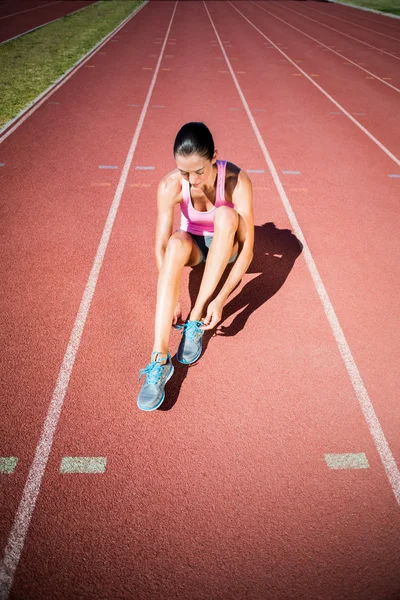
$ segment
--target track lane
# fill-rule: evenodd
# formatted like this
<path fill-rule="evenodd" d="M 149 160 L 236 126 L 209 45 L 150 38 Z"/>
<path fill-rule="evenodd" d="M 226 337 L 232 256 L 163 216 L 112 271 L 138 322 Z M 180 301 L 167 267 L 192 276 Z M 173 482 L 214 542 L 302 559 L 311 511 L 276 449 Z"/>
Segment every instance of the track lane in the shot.
<path fill-rule="evenodd" d="M 345 39 L 348 39 L 377 52 L 382 53 L 383 55 L 396 63 L 400 60 L 399 47 L 399 43 L 393 40 L 385 39 L 375 39 L 381 36 L 376 36 L 376 38 L 367 32 L 363 31 L 359 31 L 355 32 L 353 27 L 344 25 L 337 26 L 310 15 L 303 9 L 299 8 L 296 3 L 295 8 L 287 6 L 284 13 L 290 12 L 301 16 L 302 20 L 319 25 L 319 27 L 335 34 L 340 42 Z M 271 3 L 275 6 L 280 6 L 273 2 Z"/>
<path fill-rule="evenodd" d="M 396 188 L 386 174 L 391 163 L 372 146 L 365 145 L 349 123 L 328 120 L 329 105 L 317 97 L 302 78 L 291 78 L 289 74 L 276 86 L 274 82 L 281 64 L 271 58 L 271 49 L 263 50 L 255 37 L 253 45 L 241 48 L 241 59 L 246 65 L 254 55 L 252 76 L 244 75 L 240 77 L 245 94 L 251 98 L 253 105 L 260 106 L 260 95 L 254 86 L 257 78 L 262 77 L 267 94 L 264 98 L 265 113 L 260 113 L 257 122 L 266 139 L 270 141 L 272 155 L 283 170 L 290 159 L 290 167 L 301 171 L 301 181 L 307 182 L 306 193 L 295 194 L 294 208 L 319 267 L 319 256 L 325 257 L 321 266 L 321 274 L 352 350 L 359 365 L 359 358 L 365 361 L 365 374 L 367 390 L 371 384 L 379 403 L 381 421 L 395 455 L 399 459 L 399 447 L 393 420 L 397 421 L 394 381 L 399 377 L 392 350 L 395 346 L 396 310 L 393 290 L 397 288 L 392 279 L 398 261 Z M 367 240 L 377 241 L 377 252 L 371 260 L 362 259 L 370 247 Z M 296 143 L 289 146 L 282 144 L 280 136 L 287 130 L 295 137 Z M 289 105 L 280 106 L 280 95 L 283 88 L 285 98 L 292 100 Z M 268 51 L 270 69 L 266 73 L 262 63 Z M 382 306 L 385 305 L 385 319 L 376 322 Z M 316 211 L 315 194 L 324 199 Z M 331 143 L 327 146 L 321 145 L 321 135 Z M 364 289 L 365 282 L 375 282 L 373 288 Z M 238 55 L 237 48 L 231 48 L 229 55 Z M 230 23 L 237 23 L 236 36 L 241 25 L 232 18 Z M 347 203 L 347 197 L 350 192 L 352 203 Z M 368 176 L 365 171 L 364 164 L 368 164 Z M 354 314 L 349 307 L 357 307 Z M 345 228 L 341 222 L 345 216 Z M 358 260 L 350 260 L 353 254 Z M 338 256 L 338 247 L 343 254 Z M 370 341 L 365 345 L 365 336 Z M 296 187 L 301 185 L 297 180 Z"/>
<path fill-rule="evenodd" d="M 372 44 L 367 45 L 358 43 L 352 38 L 343 36 L 326 28 L 322 28 L 323 33 L 321 38 L 321 27 L 318 26 L 318 22 L 305 19 L 294 11 L 290 10 L 282 11 L 278 5 L 267 4 L 267 10 L 272 14 L 276 14 L 310 35 L 319 39 L 319 38 L 327 45 L 369 68 L 375 73 L 381 77 L 391 77 L 394 82 L 398 84 L 399 65 L 396 58 L 386 54 L 380 53 L 379 49 Z M 260 2 L 251 2 L 252 5 L 258 5 L 263 6 Z"/>
<path fill-rule="evenodd" d="M 400 43 L 400 37 L 389 33 L 387 29 L 383 27 L 381 27 L 378 29 L 376 25 L 372 26 L 362 25 L 357 18 L 357 20 L 351 20 L 336 15 L 328 14 L 325 10 L 325 12 L 318 10 L 312 6 L 308 6 L 308 13 L 314 13 L 322 16 L 327 20 L 323 22 L 333 21 L 346 23 L 374 34 L 374 38 L 378 40 L 379 39 L 376 35 L 386 38 L 394 40 Z"/>
<path fill-rule="evenodd" d="M 78 0 L 71 1 L 65 0 L 61 2 L 44 2 L 42 6 L 29 7 L 29 3 L 25 9 L 25 3 L 19 2 L 17 7 L 15 3 L 10 7 L 6 7 L 0 6 L 0 43 L 10 40 L 18 36 L 29 32 L 33 29 L 40 27 L 59 18 L 66 16 L 90 5 L 98 0 Z"/>
<path fill-rule="evenodd" d="M 362 10 L 345 4 L 337 3 L 331 3 L 331 6 L 326 8 L 329 12 L 335 15 L 354 18 L 358 21 L 368 22 L 372 24 L 379 24 L 388 31 L 395 31 L 400 32 L 400 19 L 394 18 L 378 12 L 374 13 Z"/>
<path fill-rule="evenodd" d="M 297 68 L 309 76 L 326 93 L 337 102 L 362 126 L 383 146 L 382 150 L 393 155 L 393 168 L 399 169 L 400 146 L 396 116 L 399 101 L 398 93 L 375 81 L 367 80 L 364 73 L 346 61 L 342 61 L 339 56 L 329 52 L 323 52 L 321 48 L 315 51 L 315 44 L 310 40 L 278 20 L 276 27 L 271 22 L 270 15 L 253 4 L 243 3 L 231 5 L 251 22 L 245 21 L 259 37 L 264 46 L 271 40 L 282 49 L 280 66 L 292 77 L 304 77 L 300 71 L 296 74 L 296 65 L 286 61 L 286 57 L 290 58 L 294 63 L 298 60 Z M 279 42 L 290 34 L 290 41 L 287 46 Z M 332 102 L 332 111 L 337 112 L 338 108 Z M 276 52 L 273 48 L 270 53 Z"/>
<path fill-rule="evenodd" d="M 319 30 L 316 29 L 311 35 L 304 30 L 300 21 L 297 26 L 293 24 L 292 19 L 285 17 L 283 20 L 281 16 L 259 4 L 253 4 L 262 10 L 268 15 L 276 19 L 301 35 L 312 43 L 315 43 L 319 54 L 327 52 L 338 57 L 344 65 L 348 61 L 347 67 L 356 67 L 365 77 L 372 78 L 377 78 L 381 84 L 388 86 L 396 92 L 400 92 L 400 75 L 397 77 L 387 77 L 388 73 L 387 67 L 380 55 L 371 56 L 371 53 L 366 54 L 364 49 L 354 48 L 354 44 L 348 43 L 344 51 L 340 46 L 340 51 L 337 50 L 335 45 L 328 45 L 322 38 Z M 390 75 L 396 74 L 393 70 Z M 337 41 L 332 39 L 331 41 Z"/>
<path fill-rule="evenodd" d="M 16 477 L 0 479 L 7 490 L 1 504 L 15 512 L 21 495 L 23 482 L 30 466 L 68 340 L 112 198 L 110 189 L 118 179 L 118 171 L 97 169 L 100 164 L 121 164 L 140 113 L 131 103 L 142 104 L 152 76 L 143 66 L 154 65 L 154 59 L 149 57 L 156 47 L 155 38 L 164 33 L 164 12 L 147 8 L 152 14 L 151 27 L 144 31 L 142 23 L 147 23 L 147 17 L 140 17 L 140 13 L 128 23 L 126 32 L 119 32 L 119 44 L 110 42 L 92 61 L 94 68 L 77 72 L 66 87 L 60 88 L 51 100 L 60 104 L 45 104 L 2 144 L 2 156 L 6 166 L 1 169 L 3 196 L 2 217 L 2 281 L 1 300 L 2 392 L 4 404 L 1 423 L 1 456 L 17 456 L 19 460 Z M 110 88 L 105 96 L 95 83 L 106 74 Z M 6 519 L 1 524 L 1 542 L 8 536 L 12 520 Z M 131 64 L 132 39 L 134 35 L 137 63 Z M 94 108 L 101 119 L 94 127 L 90 121 Z"/>
<path fill-rule="evenodd" d="M 122 597 L 134 589 L 137 597 L 249 597 L 293 593 L 300 598 L 310 598 L 310 580 L 316 597 L 342 598 L 345 586 L 350 598 L 366 598 L 364 583 L 375 600 L 395 588 L 398 517 L 392 495 L 358 407 L 348 400 L 353 393 L 302 258 L 298 260 L 280 292 L 259 308 L 236 338 L 212 338 L 199 367 L 179 373 L 172 395 L 180 394 L 172 413 L 139 414 L 135 409 L 133 379 L 137 365 L 147 361 L 153 335 L 149 326 L 153 316 L 155 265 L 147 243 L 137 244 L 129 265 L 125 258 L 132 250 L 132 239 L 151 240 L 154 235 L 155 203 L 141 191 L 139 204 L 127 192 L 119 212 L 82 345 L 14 593 L 52 597 L 86 592 L 90 585 L 94 597 Z M 224 144 L 220 150 L 243 166 L 260 167 L 263 159 L 242 112 L 228 109 L 241 108 L 229 77 L 221 81 L 206 45 L 208 30 L 196 2 L 181 5 L 172 35 L 181 51 L 169 65 L 179 70 L 180 78 L 168 70 L 155 89 L 154 104 L 161 105 L 174 89 L 176 99 L 168 114 L 172 129 L 200 112 Z M 143 165 L 158 157 L 162 174 L 171 162 L 167 155 L 173 140 L 165 131 L 165 115 L 156 113 L 145 125 L 136 160 Z M 103 479 L 63 477 L 57 474 L 61 456 L 84 452 L 111 456 L 106 488 Z M 320 456 L 329 444 L 331 451 L 362 445 L 370 459 L 371 471 L 336 474 L 336 488 Z M 289 224 L 269 176 L 252 177 L 256 190 L 256 224 L 274 220 L 282 230 Z M 205 59 L 195 75 L 211 84 L 206 98 L 193 93 L 193 47 Z M 294 149 L 289 126 L 280 136 L 280 144 L 296 158 L 305 148 Z M 153 194 L 160 175 L 155 172 L 148 178 L 133 173 L 132 183 L 150 183 Z M 238 367 L 224 386 L 224 360 L 230 356 Z M 280 85 L 282 107 L 287 111 L 292 89 Z M 279 271 L 281 267 L 259 256 L 261 269 Z M 32 575 L 44 566 L 48 590 Z M 267 117 L 268 143 L 276 139 L 271 115 Z M 228 32 L 223 18 L 219 27 L 228 41 L 233 35 L 231 18 Z M 199 32 L 188 34 L 189 16 L 201 25 Z M 250 292 L 250 296 L 264 293 L 265 279 Z M 52 538 L 43 538 L 44 524 L 55 533 Z M 385 563 L 387 547 L 393 550 L 393 563 Z M 216 20 L 221 7 L 211 3 L 212 15 Z M 87 582 L 88 557 L 93 557 L 89 569 L 95 578 Z M 129 280 L 129 266 L 139 275 Z M 243 35 L 232 38 L 251 44 Z M 217 102 L 224 116 L 214 113 Z M 363 574 L 373 561 L 373 572 Z M 279 465 L 279 472 L 272 472 L 271 465 Z M 59 498 L 65 484 L 69 492 Z M 120 400 L 128 395 L 132 405 Z"/>

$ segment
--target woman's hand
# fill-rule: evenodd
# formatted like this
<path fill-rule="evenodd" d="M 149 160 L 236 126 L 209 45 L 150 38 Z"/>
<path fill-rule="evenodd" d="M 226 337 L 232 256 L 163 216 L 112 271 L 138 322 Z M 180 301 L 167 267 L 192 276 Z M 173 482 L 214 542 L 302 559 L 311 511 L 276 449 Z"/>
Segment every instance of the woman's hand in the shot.
<path fill-rule="evenodd" d="M 174 312 L 172 326 L 176 325 L 181 318 L 181 310 L 180 303 L 179 300 L 175 308 Z"/>
<path fill-rule="evenodd" d="M 209 330 L 214 328 L 221 319 L 222 315 L 223 304 L 220 300 L 216 299 L 209 303 L 206 316 L 203 320 L 204 326 L 200 326 L 202 330 Z"/>

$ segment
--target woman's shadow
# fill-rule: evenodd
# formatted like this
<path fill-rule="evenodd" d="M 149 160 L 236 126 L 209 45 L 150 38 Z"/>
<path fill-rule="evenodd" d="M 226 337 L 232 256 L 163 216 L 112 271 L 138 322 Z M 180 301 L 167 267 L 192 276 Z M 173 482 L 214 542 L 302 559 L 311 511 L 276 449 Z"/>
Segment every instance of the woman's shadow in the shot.
<path fill-rule="evenodd" d="M 242 330 L 251 314 L 278 292 L 286 280 L 297 258 L 302 253 L 302 244 L 289 229 L 277 229 L 274 223 L 266 223 L 261 226 L 255 226 L 254 254 L 253 259 L 246 273 L 257 273 L 258 275 L 245 284 L 239 294 L 225 304 L 223 310 L 222 319 L 215 330 L 205 332 L 203 338 L 203 349 L 202 356 L 206 352 L 209 341 L 214 335 L 233 336 Z M 189 367 L 178 362 L 175 357 L 174 362 L 175 371 L 166 389 L 166 398 L 159 410 L 167 411 L 171 409 L 177 401 L 182 383 L 186 377 Z M 192 269 L 189 276 L 189 292 L 192 308 L 197 297 L 204 270 L 204 263 Z M 213 295 L 215 298 L 223 286 L 233 266 L 228 265 Z M 228 327 L 223 325 L 234 313 L 238 313 Z"/>

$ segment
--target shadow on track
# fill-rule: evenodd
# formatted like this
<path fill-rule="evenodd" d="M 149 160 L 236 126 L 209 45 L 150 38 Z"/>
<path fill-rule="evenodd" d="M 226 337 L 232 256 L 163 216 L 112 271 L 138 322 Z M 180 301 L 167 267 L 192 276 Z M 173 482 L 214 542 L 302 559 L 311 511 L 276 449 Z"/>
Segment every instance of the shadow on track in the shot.
<path fill-rule="evenodd" d="M 286 280 L 297 258 L 302 253 L 302 245 L 293 233 L 287 229 L 277 229 L 274 223 L 266 223 L 261 226 L 255 226 L 254 258 L 246 273 L 258 275 L 244 285 L 240 293 L 225 304 L 221 321 L 213 331 L 206 331 L 203 337 L 203 351 L 201 357 L 206 351 L 210 340 L 214 335 L 233 336 L 242 330 L 251 314 L 278 292 Z M 178 399 L 182 383 L 186 377 L 188 369 L 196 365 L 186 366 L 178 362 L 175 357 L 174 362 L 174 374 L 166 389 L 166 398 L 159 410 L 166 411 L 171 409 Z M 189 276 L 189 295 L 193 306 L 199 290 L 204 270 L 204 264 L 192 269 Z M 233 265 L 228 265 L 218 286 L 214 293 L 213 298 L 217 295 L 224 284 L 231 270 Z M 229 326 L 223 326 L 224 321 L 238 312 Z"/>

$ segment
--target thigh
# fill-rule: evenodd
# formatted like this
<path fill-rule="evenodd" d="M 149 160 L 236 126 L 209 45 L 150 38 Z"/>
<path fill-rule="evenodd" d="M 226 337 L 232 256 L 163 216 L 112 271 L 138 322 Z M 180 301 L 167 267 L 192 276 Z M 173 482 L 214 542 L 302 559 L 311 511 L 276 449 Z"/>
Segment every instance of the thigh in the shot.
<path fill-rule="evenodd" d="M 174 236 L 186 239 L 191 242 L 191 249 L 189 257 L 186 262 L 184 266 L 195 267 L 203 261 L 203 256 L 201 251 L 199 247 L 196 243 L 191 234 L 182 230 L 178 230 L 172 235 Z"/>

